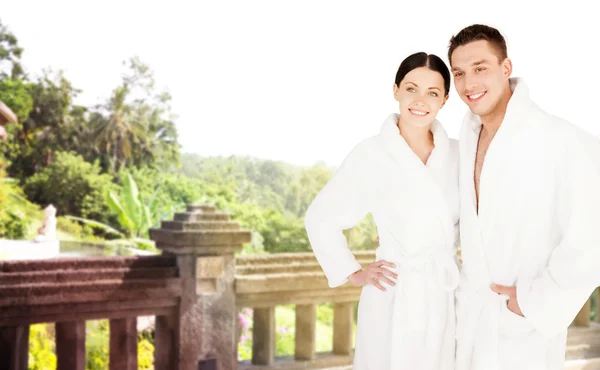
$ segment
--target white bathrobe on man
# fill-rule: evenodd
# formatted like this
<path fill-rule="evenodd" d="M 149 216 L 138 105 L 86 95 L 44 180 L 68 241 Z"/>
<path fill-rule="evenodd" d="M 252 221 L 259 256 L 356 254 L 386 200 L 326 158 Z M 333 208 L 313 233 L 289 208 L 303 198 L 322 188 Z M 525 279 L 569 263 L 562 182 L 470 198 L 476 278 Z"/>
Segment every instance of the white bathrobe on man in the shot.
<path fill-rule="evenodd" d="M 600 281 L 600 143 L 593 136 L 561 119 L 544 112 L 530 99 L 527 87 L 522 79 L 511 79 L 512 94 L 504 119 L 487 152 L 480 180 L 479 213 L 477 209 L 474 186 L 474 163 L 481 123 L 479 117 L 469 112 L 463 122 L 460 139 L 461 251 L 463 263 L 457 297 L 457 370 L 556 370 L 564 368 L 567 328 Z M 513 313 L 507 308 L 506 297 L 492 292 L 489 287 L 491 283 L 515 287 L 518 303 L 525 317 Z"/>
<path fill-rule="evenodd" d="M 425 166 L 413 152 L 401 136 L 397 126 L 398 114 L 391 114 L 381 127 L 380 134 L 362 141 L 354 148 L 311 204 L 305 216 L 306 228 L 313 250 L 332 288 L 348 282 L 347 277 L 361 268 L 348 247 L 343 231 L 353 227 L 371 212 L 376 223 L 381 244 L 376 251 L 376 260 L 384 259 L 397 265 L 398 278 L 394 287 L 382 282 L 387 288 L 386 293 L 369 284 L 363 288 L 359 303 L 356 345 L 353 370 L 450 370 L 454 368 L 455 331 L 454 290 L 460 279 L 455 257 L 459 213 L 458 192 L 458 143 L 448 138 L 442 126 L 436 120 L 432 125 L 435 146 Z"/>

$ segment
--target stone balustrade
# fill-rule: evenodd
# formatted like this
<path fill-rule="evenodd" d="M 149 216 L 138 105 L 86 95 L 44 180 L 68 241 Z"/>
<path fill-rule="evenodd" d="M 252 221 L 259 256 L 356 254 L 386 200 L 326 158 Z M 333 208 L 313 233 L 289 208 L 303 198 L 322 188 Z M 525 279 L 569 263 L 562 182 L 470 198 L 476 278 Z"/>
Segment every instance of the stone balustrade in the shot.
<path fill-rule="evenodd" d="M 350 367 L 353 356 L 354 311 L 361 289 L 348 283 L 334 289 L 329 288 L 324 274 L 312 253 L 249 255 L 236 255 L 251 238 L 251 233 L 211 206 L 189 206 L 186 212 L 176 214 L 173 221 L 163 221 L 160 229 L 149 230 L 151 237 L 162 252 L 161 256 L 78 258 L 0 262 L 0 369 L 26 370 L 29 324 L 48 322 L 56 325 L 56 344 L 59 370 L 77 370 L 85 367 L 85 320 L 110 319 L 110 369 L 128 370 L 136 368 L 136 318 L 140 316 L 155 316 L 155 370 L 242 370 L 293 369 Z M 567 358 L 600 357 L 600 324 L 589 322 L 590 305 L 589 301 L 582 309 L 569 333 Z M 275 358 L 275 308 L 280 305 L 295 305 L 295 354 L 288 358 Z M 332 351 L 328 353 L 316 353 L 316 307 L 322 303 L 334 303 Z M 253 308 L 253 340 L 252 361 L 238 363 L 237 356 L 238 327 L 237 312 L 242 308 Z M 374 251 L 355 251 L 355 256 L 363 266 L 375 259 Z"/>
<path fill-rule="evenodd" d="M 348 283 L 333 290 L 328 287 L 326 279 L 313 253 L 290 253 L 271 255 L 246 255 L 236 257 L 236 276 L 235 283 L 237 308 L 249 307 L 253 309 L 253 354 L 251 364 L 242 364 L 241 369 L 298 368 L 322 368 L 333 366 L 351 365 L 353 348 L 354 307 L 359 298 L 361 289 Z M 295 304 L 295 352 L 293 360 L 285 359 L 275 362 L 275 306 Z M 334 302 L 333 339 L 333 353 L 317 355 L 315 351 L 316 337 L 316 304 Z M 373 251 L 355 252 L 358 261 L 364 265 L 371 263 L 375 257 Z"/>
<path fill-rule="evenodd" d="M 85 370 L 85 320 L 109 319 L 110 329 L 110 370 L 137 370 L 137 337 L 136 318 L 140 316 L 156 316 L 156 322 L 176 322 L 181 288 L 180 279 L 177 275 L 176 259 L 168 256 L 93 258 L 85 259 L 53 259 L 33 261 L 9 261 L 0 263 L 0 369 L 15 370 L 28 370 L 29 325 L 39 323 L 54 323 L 56 336 L 57 370 Z M 166 365 L 172 362 L 176 344 L 173 340 L 172 330 L 157 324 L 155 362 L 162 369 L 174 369 Z"/>

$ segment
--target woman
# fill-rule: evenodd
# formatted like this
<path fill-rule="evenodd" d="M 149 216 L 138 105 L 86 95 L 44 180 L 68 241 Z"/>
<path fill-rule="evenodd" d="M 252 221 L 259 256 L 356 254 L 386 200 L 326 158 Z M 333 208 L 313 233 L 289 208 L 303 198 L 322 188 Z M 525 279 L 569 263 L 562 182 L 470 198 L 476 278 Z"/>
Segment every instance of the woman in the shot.
<path fill-rule="evenodd" d="M 435 118 L 447 100 L 450 86 L 450 73 L 444 62 L 437 56 L 418 52 L 406 58 L 399 67 L 394 84 L 394 97 L 399 103 L 399 114 L 391 114 L 382 125 L 379 135 L 365 139 L 354 148 L 311 204 L 305 216 L 305 224 L 311 245 L 331 287 L 339 286 L 347 282 L 363 287 L 359 303 L 355 353 L 353 370 L 441 370 L 454 369 L 454 290 L 458 283 L 459 275 L 455 256 L 459 214 L 458 181 L 458 142 L 448 138 L 442 126 Z M 363 270 L 349 249 L 343 231 L 357 225 L 369 211 L 374 216 L 380 240 L 375 261 Z"/>

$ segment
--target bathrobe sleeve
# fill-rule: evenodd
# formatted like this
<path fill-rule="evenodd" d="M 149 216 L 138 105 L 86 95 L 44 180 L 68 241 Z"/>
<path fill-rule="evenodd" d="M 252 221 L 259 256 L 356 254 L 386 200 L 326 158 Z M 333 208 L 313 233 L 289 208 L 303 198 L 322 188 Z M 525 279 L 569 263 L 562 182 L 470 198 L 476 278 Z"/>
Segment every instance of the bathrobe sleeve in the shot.
<path fill-rule="evenodd" d="M 560 241 L 553 251 L 542 275 L 532 280 L 517 283 L 517 300 L 524 315 L 535 328 L 543 334 L 550 336 L 556 335 L 568 327 L 595 288 L 600 284 L 600 141 L 580 129 L 571 127 L 564 137 L 567 143 L 562 164 L 560 165 L 557 194 L 557 215 L 562 236 Z"/>
<path fill-rule="evenodd" d="M 369 190 L 367 184 L 368 170 L 368 149 L 363 141 L 353 149 L 334 173 L 330 180 L 315 198 L 307 210 L 304 221 L 309 240 L 316 257 L 326 276 L 330 287 L 336 287 L 347 282 L 349 275 L 362 268 L 353 255 L 348 246 L 343 230 L 350 229 L 361 221 L 368 212 L 368 198 Z"/>

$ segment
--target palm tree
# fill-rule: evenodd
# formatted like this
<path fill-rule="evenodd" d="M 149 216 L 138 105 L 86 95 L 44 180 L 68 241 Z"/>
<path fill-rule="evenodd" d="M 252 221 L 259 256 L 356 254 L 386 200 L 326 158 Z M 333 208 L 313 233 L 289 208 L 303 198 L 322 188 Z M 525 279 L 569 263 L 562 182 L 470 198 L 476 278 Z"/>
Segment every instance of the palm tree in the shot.
<path fill-rule="evenodd" d="M 92 122 L 96 129 L 96 143 L 100 153 L 104 154 L 109 164 L 109 172 L 114 173 L 119 171 L 122 167 L 161 164 L 170 164 L 179 162 L 179 145 L 177 141 L 177 132 L 171 116 L 169 103 L 172 97 L 167 93 L 154 94 L 154 81 L 151 70 L 137 58 L 133 58 L 130 62 L 130 72 L 124 76 L 121 86 L 115 89 L 109 102 L 93 117 Z"/>
<path fill-rule="evenodd" d="M 126 101 L 130 91 L 127 85 L 124 84 L 113 91 L 113 95 L 105 108 L 108 112 L 108 118 L 101 114 L 95 115 L 92 123 L 95 127 L 96 143 L 100 152 L 106 156 L 110 164 L 110 172 L 114 174 L 129 161 L 131 161 L 133 149 L 140 141 L 140 136 L 144 134 L 143 123 L 139 122 L 138 117 L 133 111 L 132 107 Z"/>

